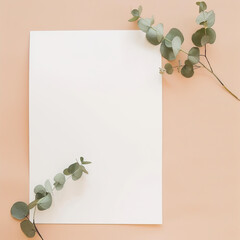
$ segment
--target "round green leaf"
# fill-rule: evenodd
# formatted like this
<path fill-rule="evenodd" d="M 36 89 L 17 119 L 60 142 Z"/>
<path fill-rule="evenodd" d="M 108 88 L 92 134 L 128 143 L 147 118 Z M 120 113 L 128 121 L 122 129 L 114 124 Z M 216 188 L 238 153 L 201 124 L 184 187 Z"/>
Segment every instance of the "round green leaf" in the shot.
<path fill-rule="evenodd" d="M 72 179 L 75 181 L 81 178 L 82 174 L 82 172 L 83 172 L 81 168 L 78 168 L 72 175 Z"/>
<path fill-rule="evenodd" d="M 160 49 L 160 53 L 161 51 L 162 57 L 163 57 L 169 61 L 171 61 L 175 59 L 176 57 L 173 52 L 172 48 L 168 48 L 165 44 L 166 43 L 165 39 L 164 39 L 161 44 Z"/>
<path fill-rule="evenodd" d="M 66 175 L 70 175 L 72 174 L 68 172 L 68 168 L 64 169 L 63 173 Z"/>
<path fill-rule="evenodd" d="M 154 45 L 156 45 L 160 44 L 163 38 L 163 24 L 159 24 L 153 27 L 150 27 L 146 33 L 146 37 L 149 42 Z"/>
<path fill-rule="evenodd" d="M 170 63 L 166 63 L 164 67 L 166 71 L 168 74 L 172 74 L 173 72 L 173 68 L 171 64 Z"/>
<path fill-rule="evenodd" d="M 140 19 L 138 22 L 138 26 L 140 29 L 141 30 L 144 32 L 147 32 L 149 28 L 153 25 L 154 21 L 154 19 L 152 18 L 146 18 L 144 19 Z"/>
<path fill-rule="evenodd" d="M 39 193 L 43 195 L 47 194 L 46 193 L 46 190 L 44 186 L 42 185 L 38 185 L 34 188 L 34 192 L 35 194 Z"/>
<path fill-rule="evenodd" d="M 201 28 L 192 35 L 192 41 L 194 44 L 195 45 L 199 47 L 203 46 L 201 44 L 201 40 L 202 38 L 205 34 L 205 28 Z"/>
<path fill-rule="evenodd" d="M 33 223 L 28 220 L 25 220 L 21 222 L 20 225 L 21 229 L 25 235 L 29 238 L 33 238 L 35 235 L 35 233 L 36 231 L 34 226 Z"/>
<path fill-rule="evenodd" d="M 172 46 L 173 52 L 175 56 L 176 57 L 179 52 L 181 48 L 181 41 L 180 37 L 177 36 L 173 38 L 172 42 Z"/>
<path fill-rule="evenodd" d="M 210 28 L 211 27 L 214 25 L 215 21 L 215 15 L 214 11 L 210 11 L 208 12 L 202 11 L 197 18 L 196 21 L 197 24 L 203 25 Z"/>
<path fill-rule="evenodd" d="M 202 46 L 206 45 L 209 41 L 209 36 L 208 35 L 204 35 L 201 40 L 201 44 Z"/>
<path fill-rule="evenodd" d="M 184 41 L 184 38 L 182 33 L 181 32 L 181 31 L 176 28 L 172 28 L 165 37 L 165 45 L 170 48 L 172 47 L 172 41 L 176 36 L 180 38 L 181 42 L 181 45 Z"/>
<path fill-rule="evenodd" d="M 49 193 L 47 193 L 47 195 L 39 200 L 37 206 L 40 211 L 46 210 L 47 209 L 51 207 L 52 203 L 52 195 Z"/>
<path fill-rule="evenodd" d="M 199 7 L 199 13 L 207 9 L 207 4 L 203 1 L 201 2 L 196 2 L 196 3 Z"/>
<path fill-rule="evenodd" d="M 188 55 L 188 60 L 193 64 L 195 64 L 199 62 L 199 58 L 200 52 L 199 48 L 195 47 L 192 47 L 189 52 Z"/>
<path fill-rule="evenodd" d="M 216 34 L 214 30 L 215 29 L 209 28 L 207 28 L 206 31 L 206 33 L 209 38 L 209 42 L 207 43 L 213 44 L 215 42 L 216 38 Z"/>
<path fill-rule="evenodd" d="M 58 173 L 54 178 L 54 180 L 55 182 L 60 184 L 63 185 L 65 183 L 66 179 L 65 180 L 65 175 L 61 173 Z"/>
<path fill-rule="evenodd" d="M 132 15 L 135 16 L 139 17 L 139 13 L 138 9 L 133 9 L 131 12 Z"/>
<path fill-rule="evenodd" d="M 12 217 L 16 218 L 14 219 L 19 219 L 19 220 L 23 219 L 27 216 L 29 215 L 29 211 L 28 206 L 26 203 L 20 201 L 15 203 L 14 203 L 12 207 L 11 208 L 11 213 Z"/>
<path fill-rule="evenodd" d="M 70 165 L 68 169 L 68 171 L 71 175 L 72 174 L 77 170 L 81 167 L 80 166 L 78 162 L 75 163 Z"/>
<path fill-rule="evenodd" d="M 182 67 L 181 72 L 181 73 L 184 77 L 189 78 L 193 76 L 194 72 L 192 63 L 188 60 L 186 60 L 185 63 L 186 64 Z"/>

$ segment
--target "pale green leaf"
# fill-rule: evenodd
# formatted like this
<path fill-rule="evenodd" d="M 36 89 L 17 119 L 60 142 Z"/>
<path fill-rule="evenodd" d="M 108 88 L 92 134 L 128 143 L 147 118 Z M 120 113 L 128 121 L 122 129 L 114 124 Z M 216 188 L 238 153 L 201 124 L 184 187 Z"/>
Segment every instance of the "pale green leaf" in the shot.
<path fill-rule="evenodd" d="M 138 25 L 139 29 L 143 31 L 143 32 L 147 32 L 149 28 L 153 25 L 154 21 L 154 19 L 152 18 L 144 18 L 146 19 L 141 19 L 138 21 Z"/>
<path fill-rule="evenodd" d="M 207 4 L 203 1 L 199 2 L 196 2 L 196 3 L 199 7 L 199 13 L 206 10 L 207 8 Z"/>
<path fill-rule="evenodd" d="M 195 64 L 199 62 L 199 58 L 200 52 L 199 48 L 195 47 L 192 47 L 188 53 L 188 60 L 193 64 Z"/>
<path fill-rule="evenodd" d="M 38 185 L 34 188 L 34 192 L 35 194 L 39 193 L 43 195 L 46 194 L 46 190 L 44 186 L 42 185 Z"/>
<path fill-rule="evenodd" d="M 172 46 L 172 41 L 176 36 L 180 38 L 181 42 L 181 44 L 184 42 L 184 38 L 182 33 L 181 32 L 181 31 L 176 28 L 172 28 L 165 37 L 165 43 L 166 47 L 167 47 L 171 48 Z"/>
<path fill-rule="evenodd" d="M 51 207 L 52 203 L 52 195 L 49 193 L 47 193 L 47 195 L 39 200 L 37 205 L 38 209 L 38 210 L 42 211 L 47 209 Z"/>
<path fill-rule="evenodd" d="M 49 180 L 46 180 L 44 184 L 45 186 L 46 191 L 52 193 L 52 186 Z"/>
<path fill-rule="evenodd" d="M 162 56 L 163 57 L 169 61 L 173 61 L 176 57 L 173 52 L 173 49 L 172 48 L 168 48 L 165 44 L 166 43 L 165 40 L 166 39 L 164 39 L 161 44 L 160 49 L 161 54 Z"/>
<path fill-rule="evenodd" d="M 59 173 L 55 175 L 54 180 L 56 182 L 62 185 L 65 183 L 66 179 L 64 174 L 60 173 Z"/>
<path fill-rule="evenodd" d="M 172 46 L 173 52 L 175 56 L 176 57 L 179 52 L 181 48 L 181 41 L 180 37 L 177 36 L 173 38 L 172 42 Z"/>

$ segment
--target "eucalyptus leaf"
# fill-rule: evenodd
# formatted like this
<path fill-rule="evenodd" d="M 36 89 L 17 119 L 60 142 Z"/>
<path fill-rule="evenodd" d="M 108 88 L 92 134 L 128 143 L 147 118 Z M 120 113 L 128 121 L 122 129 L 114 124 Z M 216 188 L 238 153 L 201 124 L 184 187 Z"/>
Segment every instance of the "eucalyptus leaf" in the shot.
<path fill-rule="evenodd" d="M 70 175 L 72 174 L 68 172 L 68 168 L 64 169 L 63 173 L 66 175 Z"/>
<path fill-rule="evenodd" d="M 208 42 L 209 44 L 209 39 L 210 39 L 208 35 L 204 35 L 201 39 L 201 45 L 203 46 L 207 44 Z"/>
<path fill-rule="evenodd" d="M 80 157 L 81 164 L 82 163 L 84 162 L 84 158 L 82 157 Z"/>
<path fill-rule="evenodd" d="M 61 190 L 64 186 L 64 184 L 60 184 L 56 182 L 55 181 L 54 185 L 57 191 Z"/>
<path fill-rule="evenodd" d="M 180 38 L 181 42 L 181 44 L 184 42 L 184 38 L 182 33 L 181 32 L 181 31 L 176 28 L 172 28 L 165 37 L 165 43 L 166 47 L 167 47 L 171 48 L 172 46 L 172 41 L 176 36 Z"/>
<path fill-rule="evenodd" d="M 44 186 L 42 185 L 38 185 L 34 188 L 34 192 L 35 194 L 39 193 L 43 195 L 46 194 L 46 190 Z"/>
<path fill-rule="evenodd" d="M 186 60 L 185 63 L 186 64 L 182 67 L 181 72 L 181 73 L 184 77 L 189 78 L 193 76 L 194 72 L 193 68 L 193 64 L 188 60 Z"/>
<path fill-rule="evenodd" d="M 215 29 L 209 28 L 207 28 L 206 31 L 206 35 L 209 36 L 209 42 L 207 43 L 213 44 L 215 42 L 216 38 L 216 34 L 214 30 Z"/>
<path fill-rule="evenodd" d="M 214 11 L 208 11 L 210 12 L 202 11 L 197 18 L 196 21 L 197 24 L 204 25 L 205 27 L 209 27 L 209 28 L 213 26 L 215 22 L 215 15 Z"/>
<path fill-rule="evenodd" d="M 47 193 L 41 194 L 43 193 L 36 193 L 35 198 L 35 200 L 38 200 L 46 196 Z"/>
<path fill-rule="evenodd" d="M 157 45 L 161 43 L 158 41 L 157 33 L 156 30 L 155 30 L 151 27 L 147 30 L 146 35 L 146 37 L 149 42 L 154 45 Z"/>
<path fill-rule="evenodd" d="M 82 174 L 82 172 L 83 172 L 81 168 L 79 167 L 72 175 L 72 179 L 75 181 L 81 178 Z"/>
<path fill-rule="evenodd" d="M 93 162 L 87 161 L 83 161 L 82 164 L 86 165 L 87 164 L 91 164 Z"/>
<path fill-rule="evenodd" d="M 44 186 L 45 184 L 45 188 L 47 192 L 52 193 L 52 186 L 49 180 L 46 180 Z"/>
<path fill-rule="evenodd" d="M 71 175 L 72 174 L 77 170 L 81 167 L 80 166 L 78 162 L 75 163 L 70 165 L 68 169 L 68 171 Z"/>
<path fill-rule="evenodd" d="M 160 49 L 160 53 L 161 51 L 162 57 L 163 57 L 169 61 L 173 61 L 176 57 L 173 52 L 173 49 L 172 48 L 168 48 L 165 44 L 166 43 L 165 39 L 164 39 L 161 44 Z"/>
<path fill-rule="evenodd" d="M 37 205 L 38 209 L 38 210 L 42 211 L 47 209 L 51 207 L 52 203 L 52 195 L 49 193 L 47 193 L 45 197 L 44 197 L 39 200 Z"/>
<path fill-rule="evenodd" d="M 11 212 L 10 210 L 12 217 L 13 217 L 20 220 L 25 218 L 25 217 L 29 215 L 29 209 L 27 204 L 23 202 L 19 201 L 19 202 L 14 203 L 12 207 L 11 208 Z"/>
<path fill-rule="evenodd" d="M 56 176 L 54 177 L 54 181 L 62 185 L 65 183 L 66 179 L 64 174 L 60 173 L 56 174 Z"/>
<path fill-rule="evenodd" d="M 188 53 L 188 60 L 193 64 L 195 64 L 199 62 L 199 59 L 200 51 L 198 47 L 192 47 Z"/>
<path fill-rule="evenodd" d="M 202 28 L 198 30 L 192 35 L 192 41 L 194 44 L 195 45 L 199 47 L 203 46 L 201 44 L 201 40 L 202 38 L 205 34 L 205 28 Z"/>
<path fill-rule="evenodd" d="M 140 16 L 142 12 L 142 8 L 141 4 L 138 8 L 139 16 Z"/>
<path fill-rule="evenodd" d="M 127 21 L 132 22 L 133 22 L 139 19 L 139 17 L 138 16 L 134 16 Z"/>
<path fill-rule="evenodd" d="M 170 63 L 166 63 L 164 67 L 166 71 L 168 74 L 172 74 L 173 72 L 173 68 L 171 64 Z"/>
<path fill-rule="evenodd" d="M 199 7 L 199 13 L 207 9 L 207 4 L 203 1 L 199 2 L 196 2 L 196 3 Z"/>
<path fill-rule="evenodd" d="M 81 170 L 85 173 L 88 174 L 88 172 L 84 166 L 82 165 L 80 165 Z"/>
<path fill-rule="evenodd" d="M 152 18 L 146 18 L 144 19 L 139 19 L 138 24 L 139 29 L 143 31 L 143 32 L 147 32 L 150 27 L 154 24 L 154 19 Z"/>
<path fill-rule="evenodd" d="M 176 57 L 179 52 L 181 48 L 181 41 L 180 37 L 177 36 L 173 38 L 172 42 L 172 46 L 173 52 L 175 56 Z"/>
<path fill-rule="evenodd" d="M 137 9 L 133 9 L 131 12 L 132 15 L 135 16 L 139 17 L 139 10 Z"/>
<path fill-rule="evenodd" d="M 35 233 L 36 231 L 34 226 L 33 223 L 28 220 L 25 220 L 21 222 L 20 225 L 21 229 L 25 235 L 29 238 L 33 238 L 35 235 Z"/>

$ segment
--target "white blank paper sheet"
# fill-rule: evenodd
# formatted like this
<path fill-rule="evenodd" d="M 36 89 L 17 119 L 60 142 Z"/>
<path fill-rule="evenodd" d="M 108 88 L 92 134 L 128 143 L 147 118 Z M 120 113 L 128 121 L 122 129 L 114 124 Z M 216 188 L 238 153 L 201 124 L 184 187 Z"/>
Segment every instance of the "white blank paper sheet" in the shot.
<path fill-rule="evenodd" d="M 81 156 L 93 163 L 86 166 L 90 175 L 84 175 L 77 181 L 68 180 L 62 191 L 55 191 L 53 198 L 53 204 L 50 209 L 38 213 L 36 221 L 40 223 L 99 224 L 162 224 L 162 80 L 158 70 L 161 65 L 161 59 L 159 48 L 148 43 L 143 33 L 139 31 L 112 30 L 114 31 L 86 31 L 33 31 L 30 35 L 30 69 L 29 92 L 29 137 L 30 159 L 30 201 L 34 199 L 33 189 L 38 184 L 43 184 L 47 178 L 53 183 L 53 177 Z"/>

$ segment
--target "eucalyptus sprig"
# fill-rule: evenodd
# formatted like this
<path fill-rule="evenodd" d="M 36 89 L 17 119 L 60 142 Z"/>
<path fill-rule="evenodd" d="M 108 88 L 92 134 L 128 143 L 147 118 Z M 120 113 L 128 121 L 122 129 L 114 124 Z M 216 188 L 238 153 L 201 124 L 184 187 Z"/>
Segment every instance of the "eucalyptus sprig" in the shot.
<path fill-rule="evenodd" d="M 55 175 L 54 180 L 53 187 L 49 180 L 45 181 L 44 185 L 37 185 L 34 189 L 35 196 L 35 200 L 28 204 L 21 201 L 15 202 L 11 208 L 11 213 L 12 217 L 18 220 L 22 220 L 20 224 L 21 229 L 25 235 L 29 238 L 33 238 L 35 236 L 36 232 L 42 240 L 43 238 L 38 229 L 36 225 L 35 220 L 36 210 L 44 211 L 50 208 L 52 204 L 52 198 L 54 190 L 60 191 L 64 186 L 66 181 L 71 178 L 75 181 L 81 178 L 82 173 L 89 174 L 84 165 L 92 163 L 88 161 L 85 161 L 83 157 L 80 157 L 80 161 L 77 161 L 69 166 L 68 168 L 64 169 L 63 173 L 59 173 Z M 29 213 L 31 209 L 34 209 L 32 222 L 29 218 Z M 68 178 L 65 177 L 68 176 Z"/>
<path fill-rule="evenodd" d="M 215 73 L 208 58 L 207 53 L 207 45 L 215 43 L 216 37 L 216 32 L 212 27 L 215 22 L 215 15 L 214 11 L 206 11 L 207 7 L 207 3 L 203 2 L 196 2 L 199 8 L 199 14 L 196 19 L 196 23 L 202 27 L 192 35 L 192 41 L 194 45 L 189 51 L 182 50 L 182 45 L 184 41 L 184 37 L 181 31 L 176 28 L 172 28 L 164 37 L 163 24 L 161 23 L 154 25 L 154 18 L 141 18 L 142 6 L 139 6 L 138 9 L 131 10 L 132 18 L 127 21 L 132 22 L 137 21 L 139 29 L 146 33 L 146 37 L 149 42 L 154 45 L 160 45 L 160 50 L 162 57 L 169 61 L 168 63 L 165 64 L 164 68 L 160 68 L 160 72 L 162 75 L 165 71 L 168 74 L 172 74 L 175 69 L 182 74 L 185 78 L 190 78 L 193 76 L 196 69 L 203 68 L 205 69 L 213 75 L 227 92 L 229 93 L 235 98 L 240 101 L 240 98 L 236 96 L 233 92 L 229 90 L 226 86 L 219 78 Z M 187 60 L 186 58 L 183 65 L 179 59 L 178 65 L 174 66 L 169 62 L 174 61 L 180 52 L 182 52 L 187 55 Z M 202 58 L 206 60 L 206 64 L 202 62 Z M 200 53 L 200 48 L 203 48 L 203 53 Z"/>

